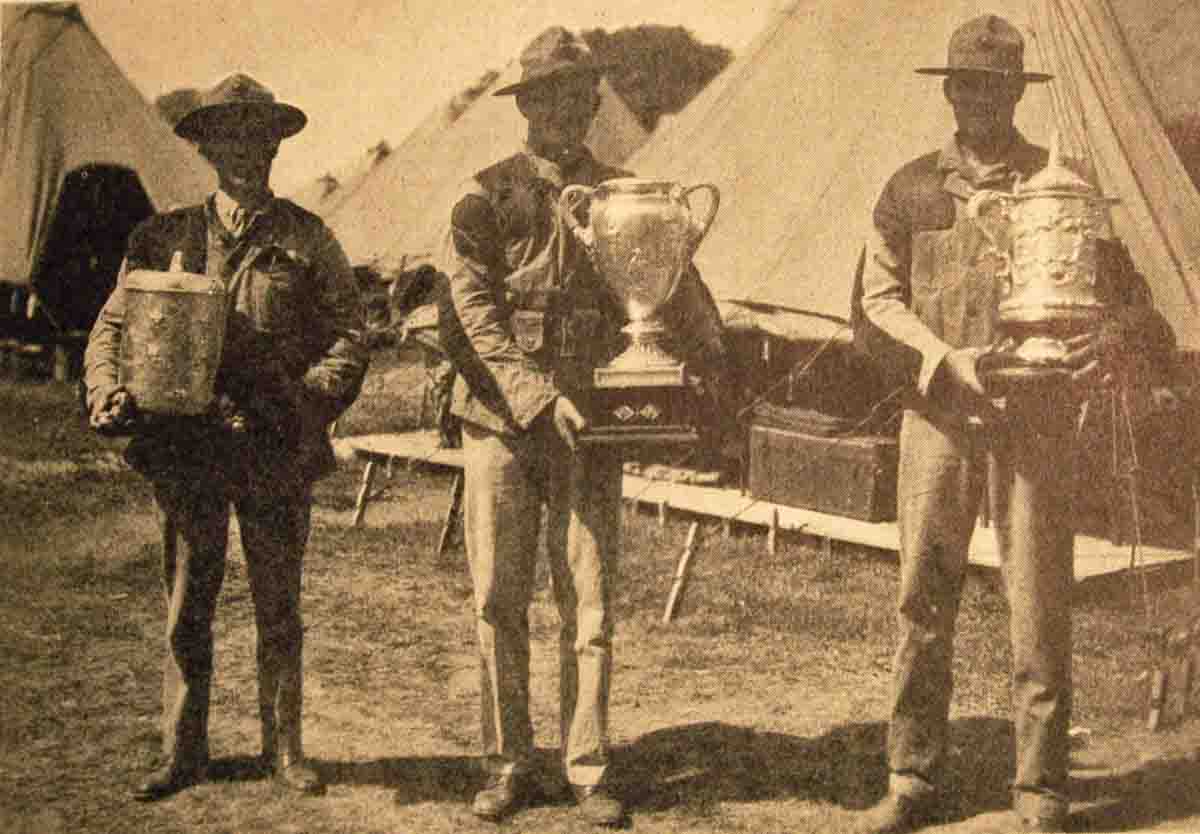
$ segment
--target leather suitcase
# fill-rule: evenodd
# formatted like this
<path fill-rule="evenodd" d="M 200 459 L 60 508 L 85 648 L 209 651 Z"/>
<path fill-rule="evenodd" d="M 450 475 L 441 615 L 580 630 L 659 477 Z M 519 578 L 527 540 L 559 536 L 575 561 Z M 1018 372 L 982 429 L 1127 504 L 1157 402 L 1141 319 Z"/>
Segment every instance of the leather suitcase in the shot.
<path fill-rule="evenodd" d="M 866 435 L 823 436 L 771 425 L 751 425 L 748 488 L 752 498 L 873 522 L 893 521 L 896 517 L 897 439 L 890 437 Z"/>

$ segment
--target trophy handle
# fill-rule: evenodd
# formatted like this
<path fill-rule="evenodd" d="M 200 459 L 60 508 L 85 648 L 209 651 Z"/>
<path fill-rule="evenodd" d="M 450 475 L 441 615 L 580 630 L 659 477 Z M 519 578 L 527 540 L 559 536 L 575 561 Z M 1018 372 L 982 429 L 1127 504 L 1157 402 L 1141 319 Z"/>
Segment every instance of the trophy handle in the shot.
<path fill-rule="evenodd" d="M 1004 265 L 999 276 L 1007 282 L 1012 281 L 1012 258 L 1010 252 L 1011 239 L 1010 238 L 1011 218 L 1009 211 L 1011 204 L 1011 196 L 1003 192 L 985 189 L 976 192 L 968 200 L 965 208 L 966 213 L 987 240 L 993 252 L 1002 259 Z M 1010 282 L 1007 290 L 1012 291 Z"/>
<path fill-rule="evenodd" d="M 577 213 L 580 207 L 590 202 L 594 192 L 593 188 L 581 185 L 568 185 L 561 193 L 559 200 L 560 212 L 568 228 L 575 237 L 589 250 L 593 249 L 595 237 L 589 221 L 589 225 L 585 225 L 580 222 Z"/>
<path fill-rule="evenodd" d="M 716 216 L 720 203 L 720 192 L 716 186 L 708 183 L 703 183 L 686 188 L 681 194 L 681 198 L 690 211 L 691 207 L 688 199 L 689 195 L 698 190 L 705 190 L 709 192 L 710 196 L 707 213 L 700 223 L 693 221 L 694 237 L 689 254 L 689 260 L 698 248 L 707 234 Z"/>
<path fill-rule="evenodd" d="M 984 189 L 976 192 L 968 200 L 966 206 L 966 214 L 975 224 L 995 249 L 1003 253 L 1008 251 L 1010 237 L 1007 233 L 1011 222 L 1009 214 L 1010 196 L 1002 192 Z"/>

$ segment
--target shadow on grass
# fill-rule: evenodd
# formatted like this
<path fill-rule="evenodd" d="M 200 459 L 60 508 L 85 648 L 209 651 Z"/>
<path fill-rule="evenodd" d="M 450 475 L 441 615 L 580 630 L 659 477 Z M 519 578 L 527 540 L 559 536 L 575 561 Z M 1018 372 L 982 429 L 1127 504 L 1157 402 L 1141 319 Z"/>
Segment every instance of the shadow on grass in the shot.
<path fill-rule="evenodd" d="M 1073 780 L 1072 793 L 1074 801 L 1089 803 L 1089 807 L 1072 815 L 1071 830 L 1098 832 L 1132 831 L 1191 817 L 1200 814 L 1200 764 L 1193 755 L 1164 761 L 1155 761 L 1133 771 L 1116 775 Z"/>
<path fill-rule="evenodd" d="M 394 802 L 401 805 L 416 804 L 426 802 L 457 802 L 468 801 L 482 784 L 482 776 L 477 756 L 437 756 L 433 757 L 390 757 L 359 761 L 314 760 L 314 764 L 329 785 L 381 786 L 395 790 Z"/>
<path fill-rule="evenodd" d="M 208 781 L 213 782 L 224 782 L 228 783 L 258 781 L 268 778 L 269 775 L 258 756 L 238 756 L 222 757 L 211 760 L 208 769 Z"/>
<path fill-rule="evenodd" d="M 616 751 L 618 776 L 623 793 L 635 810 L 656 811 L 684 808 L 691 814 L 707 815 L 720 803 L 795 799 L 835 804 L 848 810 L 862 810 L 880 800 L 886 791 L 887 771 L 885 756 L 887 727 L 885 722 L 858 723 L 839 726 L 816 738 L 805 738 L 717 722 L 706 722 L 657 730 Z M 989 718 L 966 718 L 950 722 L 952 751 L 947 768 L 945 816 L 951 820 L 1009 806 L 1007 788 L 1013 754 L 1011 722 Z"/>

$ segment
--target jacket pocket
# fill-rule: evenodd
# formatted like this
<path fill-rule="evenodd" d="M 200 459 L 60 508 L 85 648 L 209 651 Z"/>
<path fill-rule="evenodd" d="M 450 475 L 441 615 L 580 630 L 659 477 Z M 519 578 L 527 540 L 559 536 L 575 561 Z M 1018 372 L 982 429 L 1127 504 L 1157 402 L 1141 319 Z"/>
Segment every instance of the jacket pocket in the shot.
<path fill-rule="evenodd" d="M 294 332 L 300 325 L 301 280 L 296 270 L 283 269 L 267 271 L 255 271 L 252 276 L 252 295 L 254 306 L 254 329 L 265 332 Z"/>
<path fill-rule="evenodd" d="M 517 345 L 524 353 L 531 354 L 541 352 L 546 342 L 547 317 L 545 313 L 525 310 L 516 310 L 511 316 L 510 325 L 513 338 Z"/>

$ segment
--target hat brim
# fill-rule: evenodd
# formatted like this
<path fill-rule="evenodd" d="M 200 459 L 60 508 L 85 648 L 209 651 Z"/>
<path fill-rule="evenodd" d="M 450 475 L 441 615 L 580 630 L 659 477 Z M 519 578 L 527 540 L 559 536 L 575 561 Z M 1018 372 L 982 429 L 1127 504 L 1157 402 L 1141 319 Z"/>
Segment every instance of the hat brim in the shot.
<path fill-rule="evenodd" d="M 595 63 L 582 66 L 577 65 L 562 67 L 551 72 L 526 79 L 507 85 L 493 92 L 492 96 L 503 96 L 514 95 L 524 90 L 540 87 L 550 82 L 577 75 L 591 75 L 598 78 L 611 68 L 612 64 Z"/>
<path fill-rule="evenodd" d="M 1028 82 L 1045 82 L 1053 79 L 1054 75 L 1037 72 L 1027 72 L 1015 73 L 987 68 L 961 67 L 921 67 L 914 71 L 919 74 L 939 76 L 947 76 L 962 73 L 985 73 L 1015 77 L 1019 77 Z"/>
<path fill-rule="evenodd" d="M 263 133 L 282 139 L 295 135 L 306 126 L 307 117 L 298 107 L 278 102 L 238 102 L 214 104 L 196 108 L 181 118 L 174 128 L 175 133 L 182 138 L 196 142 L 222 135 L 230 125 L 237 125 L 244 130 L 248 127 L 261 127 Z"/>

